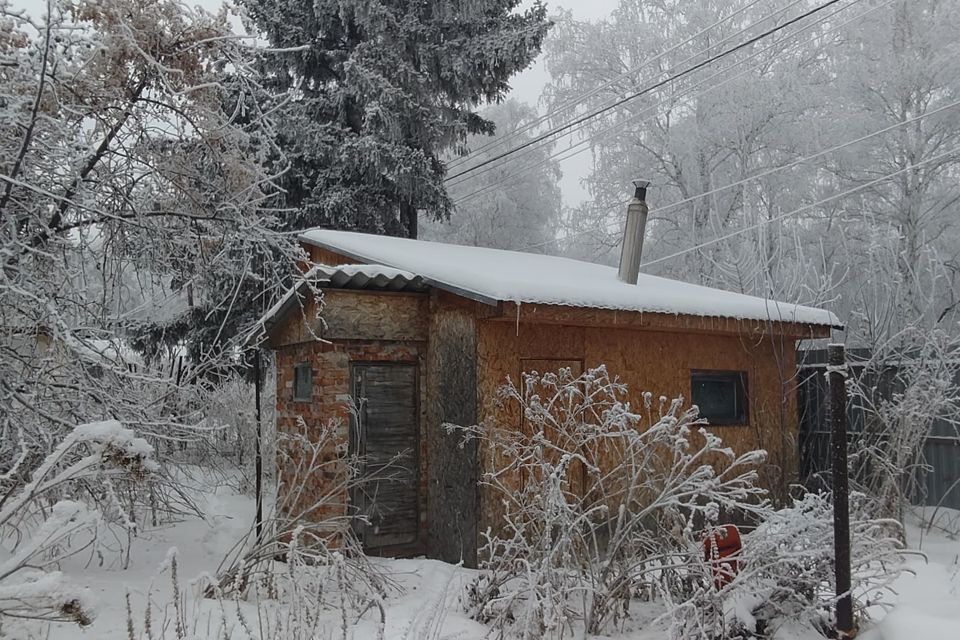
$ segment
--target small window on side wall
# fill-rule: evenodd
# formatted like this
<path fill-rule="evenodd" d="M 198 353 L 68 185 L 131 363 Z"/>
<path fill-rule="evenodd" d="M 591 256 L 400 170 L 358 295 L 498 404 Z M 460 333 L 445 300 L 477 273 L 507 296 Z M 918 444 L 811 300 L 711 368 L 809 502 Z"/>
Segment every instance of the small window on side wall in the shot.
<path fill-rule="evenodd" d="M 301 363 L 294 366 L 294 386 L 293 401 L 310 401 L 312 398 L 312 366 L 308 363 Z"/>
<path fill-rule="evenodd" d="M 700 416 L 713 425 L 748 425 L 747 373 L 738 371 L 693 370 L 691 374 L 691 402 L 699 408 Z"/>

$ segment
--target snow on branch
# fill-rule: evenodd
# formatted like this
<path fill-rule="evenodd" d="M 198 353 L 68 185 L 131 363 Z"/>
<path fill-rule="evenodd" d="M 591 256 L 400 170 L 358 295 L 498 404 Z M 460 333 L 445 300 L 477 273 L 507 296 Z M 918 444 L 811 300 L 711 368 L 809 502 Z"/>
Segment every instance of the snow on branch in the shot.
<path fill-rule="evenodd" d="M 90 598 L 84 590 L 73 585 L 58 571 L 48 570 L 62 560 L 96 544 L 104 508 L 119 509 L 111 482 L 116 479 L 125 478 L 141 481 L 157 470 L 151 445 L 117 421 L 110 420 L 80 425 L 73 429 L 34 470 L 28 482 L 0 498 L 0 580 L 0 615 L 38 618 L 89 624 L 93 615 Z M 64 496 L 89 495 L 96 501 L 103 499 L 104 503 L 91 506 Z"/>

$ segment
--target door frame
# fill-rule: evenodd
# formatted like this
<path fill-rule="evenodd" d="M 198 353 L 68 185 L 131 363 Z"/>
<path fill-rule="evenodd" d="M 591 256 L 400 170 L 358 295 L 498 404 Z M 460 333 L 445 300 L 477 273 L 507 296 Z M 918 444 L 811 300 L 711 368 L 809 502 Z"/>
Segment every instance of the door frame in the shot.
<path fill-rule="evenodd" d="M 415 488 L 415 501 L 417 508 L 416 524 L 413 541 L 409 543 L 368 547 L 361 534 L 357 531 L 364 550 L 372 555 L 401 555 L 403 550 L 409 549 L 413 554 L 420 553 L 423 546 L 422 536 L 423 530 L 421 520 L 423 513 L 421 484 L 423 480 L 421 465 L 422 430 L 421 403 L 421 383 L 419 360 L 349 360 L 349 368 L 350 381 L 349 386 L 350 396 L 360 416 L 356 416 L 351 412 L 348 436 L 348 450 L 350 454 L 364 455 L 357 448 L 363 440 L 358 431 L 366 428 L 362 414 L 362 407 L 358 405 L 357 370 L 370 366 L 391 367 L 407 366 L 413 368 L 414 378 L 414 408 L 416 444 L 411 456 L 416 477 Z M 351 504 L 355 504 L 352 490 L 348 498 Z"/>

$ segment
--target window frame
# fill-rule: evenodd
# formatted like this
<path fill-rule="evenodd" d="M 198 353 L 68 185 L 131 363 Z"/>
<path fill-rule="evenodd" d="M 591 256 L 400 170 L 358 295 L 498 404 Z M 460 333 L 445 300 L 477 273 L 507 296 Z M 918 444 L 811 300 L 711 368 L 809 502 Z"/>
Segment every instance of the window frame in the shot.
<path fill-rule="evenodd" d="M 293 366 L 294 371 L 293 382 L 292 401 L 297 402 L 311 402 L 313 391 L 313 370 L 311 362 L 298 362 Z M 307 371 L 307 380 L 308 390 L 306 396 L 299 395 L 298 380 L 298 374 L 303 371 Z"/>
<path fill-rule="evenodd" d="M 700 417 L 707 420 L 708 424 L 712 426 L 746 426 L 750 424 L 749 394 L 748 375 L 746 371 L 740 370 L 690 369 L 690 401 L 701 410 Z M 712 419 L 702 413 L 702 407 L 694 400 L 694 391 L 696 382 L 701 380 L 711 381 L 734 382 L 736 396 L 735 402 L 738 409 L 736 417 L 731 418 Z"/>

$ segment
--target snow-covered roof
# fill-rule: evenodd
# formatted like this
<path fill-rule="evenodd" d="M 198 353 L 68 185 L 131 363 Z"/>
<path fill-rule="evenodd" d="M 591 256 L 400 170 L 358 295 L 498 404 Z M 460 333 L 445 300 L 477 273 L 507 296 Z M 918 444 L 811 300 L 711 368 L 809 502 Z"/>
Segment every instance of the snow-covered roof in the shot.
<path fill-rule="evenodd" d="M 419 276 L 427 283 L 472 299 L 492 304 L 503 301 L 606 309 L 785 322 L 840 327 L 841 323 L 834 314 L 826 310 L 725 291 L 654 276 L 641 274 L 636 285 L 620 282 L 615 268 L 566 258 L 502 250 L 313 228 L 300 235 L 301 240 L 358 261 L 397 269 Z"/>

